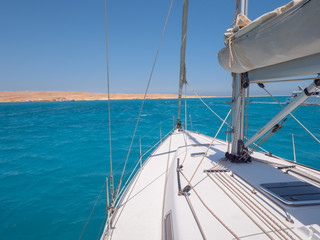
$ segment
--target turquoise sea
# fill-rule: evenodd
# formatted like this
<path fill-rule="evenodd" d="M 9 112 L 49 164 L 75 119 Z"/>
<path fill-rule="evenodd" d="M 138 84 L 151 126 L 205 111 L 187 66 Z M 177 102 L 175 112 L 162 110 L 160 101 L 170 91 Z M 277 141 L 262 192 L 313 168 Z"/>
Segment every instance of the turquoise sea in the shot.
<path fill-rule="evenodd" d="M 77 102 L 40 102 L 18 103 L 0 103 L 0 239 L 78 239 L 109 172 L 109 159 L 107 109 L 107 101 L 81 101 Z M 177 100 L 147 100 L 144 108 L 134 144 L 134 148 L 130 156 L 126 173 L 127 178 L 133 165 L 139 157 L 139 138 L 143 137 L 141 141 L 143 152 L 159 140 L 160 134 L 160 121 L 162 137 L 173 128 L 173 115 L 177 113 Z M 320 169 L 320 145 L 290 116 L 281 129 L 261 146 L 276 155 L 293 160 L 292 133 L 295 139 L 297 162 Z M 112 124 L 112 150 L 115 178 L 118 179 L 122 169 L 121 163 L 127 153 L 142 100 L 120 100 L 111 102 Z M 214 137 L 221 123 L 198 99 L 188 99 L 187 103 L 188 109 L 188 130 L 191 126 L 189 114 L 191 115 L 192 129 Z M 249 108 L 249 136 L 261 127 L 276 113 L 282 108 L 271 99 L 266 97 L 252 98 Z M 81 239 L 97 239 L 104 220 L 106 195 L 103 191 Z M 294 114 L 316 137 L 320 139 L 320 106 L 302 106 Z M 204 99 L 223 119 L 230 108 L 229 98 Z M 218 136 L 222 139 L 226 139 L 225 129 Z M 279 102 L 284 102 L 285 97 L 278 97 Z"/>

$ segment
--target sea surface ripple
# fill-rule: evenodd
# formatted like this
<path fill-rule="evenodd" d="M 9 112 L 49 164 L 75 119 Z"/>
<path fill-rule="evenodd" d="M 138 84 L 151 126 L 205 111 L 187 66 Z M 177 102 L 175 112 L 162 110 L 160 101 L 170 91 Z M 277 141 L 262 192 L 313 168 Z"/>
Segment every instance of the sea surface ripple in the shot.
<path fill-rule="evenodd" d="M 106 101 L 81 101 L 77 102 L 48 102 L 0 103 L 0 239 L 78 239 L 95 202 L 109 173 L 108 117 Z M 139 139 L 141 138 L 143 153 L 160 139 L 160 121 L 162 137 L 173 128 L 173 115 L 177 115 L 177 100 L 147 100 L 144 107 L 126 172 L 126 178 L 139 156 Z M 261 146 L 274 154 L 293 161 L 292 134 L 294 134 L 297 157 L 297 162 L 320 169 L 320 145 L 290 116 L 281 129 Z M 121 173 L 123 162 L 128 150 L 142 100 L 119 100 L 111 102 L 112 151 L 115 180 L 117 181 Z M 198 99 L 187 99 L 188 128 L 210 136 L 214 136 L 221 123 Z M 268 97 L 252 98 L 249 107 L 249 136 L 262 127 L 281 107 Z M 294 114 L 316 137 L 320 139 L 320 106 L 302 106 Z M 97 239 L 105 217 L 105 191 L 100 198 L 83 235 L 83 239 Z M 223 119 L 230 108 L 229 98 L 204 99 Z M 218 137 L 225 140 L 227 128 L 223 128 Z M 280 102 L 284 101 L 285 97 L 277 97 Z M 184 108 L 181 118 L 184 122 Z"/>

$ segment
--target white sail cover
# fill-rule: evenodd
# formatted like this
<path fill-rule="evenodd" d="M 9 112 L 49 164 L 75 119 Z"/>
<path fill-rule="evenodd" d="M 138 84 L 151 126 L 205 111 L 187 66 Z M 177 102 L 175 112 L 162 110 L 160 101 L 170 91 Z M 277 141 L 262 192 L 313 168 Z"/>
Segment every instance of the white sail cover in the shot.
<path fill-rule="evenodd" d="M 220 65 L 226 70 L 232 72 L 241 73 L 285 62 L 302 58 L 306 59 L 306 57 L 320 53 L 320 33 L 319 29 L 320 19 L 320 0 L 294 0 L 288 4 L 269 13 L 265 14 L 252 22 L 248 25 L 237 31 L 232 37 L 231 44 L 231 52 L 228 45 L 217 53 Z M 319 67 L 315 72 L 320 71 L 320 61 Z M 284 10 L 283 12 L 279 14 L 279 10 Z"/>

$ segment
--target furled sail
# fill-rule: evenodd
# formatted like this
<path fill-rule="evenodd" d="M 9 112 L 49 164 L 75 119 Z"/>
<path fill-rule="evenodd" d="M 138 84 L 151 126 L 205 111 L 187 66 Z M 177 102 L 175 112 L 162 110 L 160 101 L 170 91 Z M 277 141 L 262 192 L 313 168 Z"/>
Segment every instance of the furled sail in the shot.
<path fill-rule="evenodd" d="M 320 33 L 319 29 L 320 15 L 320 0 L 294 0 L 286 5 L 264 15 L 251 22 L 247 19 L 240 15 L 237 20 L 238 25 L 228 31 L 225 35 L 225 41 L 226 47 L 218 52 L 218 57 L 220 65 L 226 70 L 232 72 L 241 73 L 282 63 L 294 60 L 304 59 L 303 63 L 307 64 L 306 58 L 320 53 Z M 320 71 L 319 67 L 310 71 L 315 73 Z"/>

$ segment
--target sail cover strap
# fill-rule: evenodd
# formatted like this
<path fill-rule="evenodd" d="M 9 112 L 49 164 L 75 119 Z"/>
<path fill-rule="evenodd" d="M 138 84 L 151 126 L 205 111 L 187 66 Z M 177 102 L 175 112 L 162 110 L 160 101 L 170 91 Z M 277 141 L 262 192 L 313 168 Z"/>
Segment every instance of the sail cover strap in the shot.
<path fill-rule="evenodd" d="M 179 91 L 178 102 L 179 100 L 178 115 L 177 122 L 180 122 L 180 115 L 181 103 L 181 99 L 182 95 L 183 87 L 186 81 L 186 74 L 185 59 L 186 43 L 187 27 L 188 7 L 188 0 L 184 0 L 183 9 L 183 14 L 182 31 L 181 46 L 180 65 L 180 76 L 179 87 Z"/>

